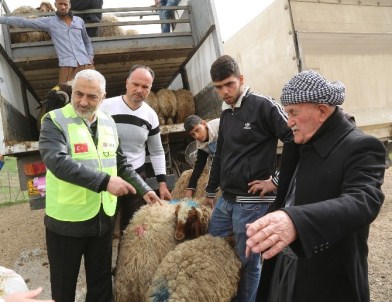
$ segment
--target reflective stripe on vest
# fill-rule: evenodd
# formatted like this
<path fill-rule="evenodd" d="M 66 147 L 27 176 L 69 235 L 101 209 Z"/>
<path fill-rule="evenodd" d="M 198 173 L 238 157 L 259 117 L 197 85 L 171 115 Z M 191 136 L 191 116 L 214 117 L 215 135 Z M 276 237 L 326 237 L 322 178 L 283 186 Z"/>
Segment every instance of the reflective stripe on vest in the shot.
<path fill-rule="evenodd" d="M 117 176 L 116 155 L 118 144 L 118 137 L 115 123 L 112 118 L 104 113 L 97 111 L 97 116 L 98 120 L 97 129 L 98 142 L 96 147 L 88 127 L 77 115 L 70 103 L 62 108 L 52 111 L 49 113 L 53 121 L 65 136 L 68 148 L 68 153 L 73 160 L 87 167 L 100 171 L 105 172 L 113 176 Z M 105 213 L 110 216 L 114 216 L 117 198 L 113 195 L 105 191 L 98 193 L 80 186 L 58 179 L 49 169 L 46 174 L 46 215 L 62 221 L 84 221 L 92 218 L 98 213 L 102 202 Z"/>

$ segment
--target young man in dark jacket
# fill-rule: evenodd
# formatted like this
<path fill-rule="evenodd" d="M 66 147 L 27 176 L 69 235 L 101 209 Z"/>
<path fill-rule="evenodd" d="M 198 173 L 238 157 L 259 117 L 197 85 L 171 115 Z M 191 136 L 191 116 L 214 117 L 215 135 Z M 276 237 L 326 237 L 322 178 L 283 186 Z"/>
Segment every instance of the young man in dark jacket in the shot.
<path fill-rule="evenodd" d="M 234 232 L 236 250 L 242 263 L 241 276 L 237 297 L 234 301 L 248 302 L 255 301 L 256 293 L 261 271 L 260 254 L 253 254 L 250 258 L 245 258 L 246 224 L 250 223 L 264 215 L 270 203 L 274 201 L 275 197 L 270 191 L 275 190 L 277 183 L 277 178 L 271 179 L 275 174 L 276 153 L 278 138 L 283 142 L 292 138 L 291 130 L 287 125 L 287 117 L 282 107 L 271 98 L 253 93 L 244 84 L 244 78 L 237 63 L 232 57 L 225 55 L 216 60 L 211 67 L 210 74 L 216 91 L 223 101 L 216 152 L 212 164 L 209 181 L 206 190 L 208 203 L 212 204 L 213 197 L 220 186 L 223 195 L 216 202 L 209 226 L 209 233 L 215 236 L 225 237 Z"/>

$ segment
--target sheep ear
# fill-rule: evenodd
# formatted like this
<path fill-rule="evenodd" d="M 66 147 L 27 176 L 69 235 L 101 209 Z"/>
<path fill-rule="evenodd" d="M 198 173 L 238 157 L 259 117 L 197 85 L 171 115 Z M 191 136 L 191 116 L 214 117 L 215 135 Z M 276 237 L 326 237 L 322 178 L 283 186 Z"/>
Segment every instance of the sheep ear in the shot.
<path fill-rule="evenodd" d="M 180 209 L 181 205 L 179 204 L 178 203 L 175 207 L 175 215 L 178 216 L 178 213 Z"/>

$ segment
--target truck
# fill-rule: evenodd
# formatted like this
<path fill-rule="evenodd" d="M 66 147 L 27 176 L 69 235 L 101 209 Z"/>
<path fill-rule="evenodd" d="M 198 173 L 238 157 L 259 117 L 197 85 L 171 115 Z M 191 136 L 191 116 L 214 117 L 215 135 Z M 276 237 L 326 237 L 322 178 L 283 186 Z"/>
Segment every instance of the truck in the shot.
<path fill-rule="evenodd" d="M 392 1 L 385 0 L 275 0 L 236 34 L 223 43 L 221 39 L 213 0 L 182 0 L 176 8 L 176 18 L 172 21 L 159 20 L 156 15 L 159 8 L 149 7 L 106 8 L 98 11 L 119 16 L 132 16 L 113 25 L 126 26 L 159 24 L 163 22 L 172 22 L 176 28 L 170 33 L 151 32 L 146 34 L 92 38 L 96 69 L 102 72 L 107 79 L 107 93 L 109 97 L 123 93 L 125 78 L 129 67 L 136 63 L 149 65 L 156 73 L 152 91 L 162 88 L 184 88 L 190 90 L 194 98 L 196 113 L 204 119 L 212 119 L 220 116 L 221 104 L 210 82 L 209 70 L 213 61 L 224 53 L 236 58 L 245 77 L 245 82 L 256 92 L 271 96 L 278 101 L 283 85 L 295 74 L 306 69 L 316 70 L 329 79 L 342 81 L 346 87 L 346 99 L 342 108 L 355 117 L 357 125 L 364 131 L 377 137 L 386 145 L 389 156 L 385 161 L 390 165 L 392 130 L 392 90 L 389 81 L 392 77 Z M 40 207 L 44 201 L 33 182 L 44 168 L 39 164 L 38 135 L 35 125 L 38 112 L 37 107 L 51 88 L 57 76 L 57 61 L 51 41 L 11 44 L 10 31 L 22 31 L 3 26 L 0 35 L 0 98 L 1 102 L 0 123 L 0 154 L 16 156 L 18 163 L 21 188 L 29 189 L 30 205 Z M 168 173 L 172 185 L 181 172 L 189 167 L 184 160 L 190 139 L 184 132 L 183 124 L 161 125 L 161 133 L 166 153 Z M 110 24 L 100 23 L 86 26 L 110 26 Z M 2 9 L 8 14 L 7 5 L 3 0 Z M 150 178 L 150 185 L 154 188 L 154 179 Z"/>
<path fill-rule="evenodd" d="M 240 30 L 224 43 L 224 51 L 237 59 L 246 82 L 255 91 L 279 99 L 284 84 L 297 73 L 310 68 L 320 73 L 330 80 L 344 82 L 346 89 L 346 98 L 342 106 L 344 110 L 354 116 L 357 124 L 363 131 L 380 139 L 386 147 L 389 155 L 386 162 L 390 167 L 392 152 L 391 140 L 392 134 L 392 15 L 392 1 L 387 0 L 274 0 L 270 5 Z"/>
<path fill-rule="evenodd" d="M 204 118 L 218 117 L 219 113 L 219 102 L 209 81 L 209 68 L 212 63 L 223 51 L 214 3 L 209 0 L 182 0 L 178 6 L 164 8 L 174 11 L 174 20 L 160 20 L 158 16 L 159 7 L 133 7 L 94 9 L 74 13 L 78 14 L 100 12 L 117 17 L 118 22 L 86 24 L 86 27 L 96 26 L 98 27 L 119 26 L 123 27 L 146 26 L 157 28 L 142 33 L 92 37 L 91 39 L 95 55 L 94 60 L 95 68 L 103 74 L 107 81 L 107 97 L 123 94 L 125 90 L 125 81 L 130 67 L 135 64 L 149 65 L 156 74 L 153 85 L 152 92 L 164 88 L 176 89 L 183 88 L 191 91 L 196 108 L 208 108 Z M 12 28 L 1 24 L 0 37 L 0 154 L 16 157 L 18 166 L 20 186 L 22 190 L 27 190 L 32 208 L 42 208 L 44 204 L 44 181 L 45 167 L 40 158 L 38 142 L 39 132 L 36 126 L 40 107 L 48 92 L 57 84 L 58 70 L 58 61 L 51 41 L 30 41 L 23 43 L 13 43 L 12 34 L 19 33 L 27 33 L 33 29 Z M 173 186 L 182 169 L 177 160 L 182 152 L 183 159 L 186 145 L 190 139 L 184 132 L 183 124 L 161 125 L 161 135 L 165 151 L 169 188 Z M 171 23 L 174 30 L 169 33 L 160 33 L 160 23 Z M 0 14 L 10 14 L 6 1 L 1 1 Z M 152 188 L 158 188 L 154 176 L 146 179 Z M 34 17 L 46 16 L 54 13 L 34 11 Z M 205 99 L 210 99 L 209 104 L 205 104 Z"/>

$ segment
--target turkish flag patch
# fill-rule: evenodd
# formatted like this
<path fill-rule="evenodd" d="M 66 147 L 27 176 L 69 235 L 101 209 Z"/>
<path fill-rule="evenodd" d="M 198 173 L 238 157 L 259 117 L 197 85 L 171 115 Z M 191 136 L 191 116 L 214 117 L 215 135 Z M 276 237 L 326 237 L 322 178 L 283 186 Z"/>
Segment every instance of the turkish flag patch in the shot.
<path fill-rule="evenodd" d="M 84 144 L 75 144 L 74 147 L 74 153 L 81 153 L 88 152 L 88 144 L 86 143 L 82 143 Z"/>

